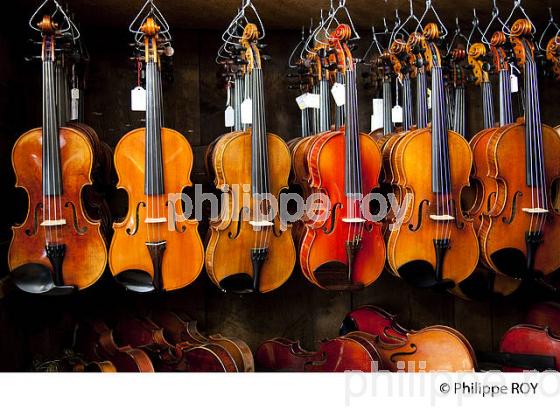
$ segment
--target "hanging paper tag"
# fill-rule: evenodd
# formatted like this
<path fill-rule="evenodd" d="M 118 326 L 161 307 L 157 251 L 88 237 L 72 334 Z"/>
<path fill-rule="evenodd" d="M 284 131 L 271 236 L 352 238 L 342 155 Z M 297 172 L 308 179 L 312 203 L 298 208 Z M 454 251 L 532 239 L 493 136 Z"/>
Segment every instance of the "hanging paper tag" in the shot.
<path fill-rule="evenodd" d="M 320 94 L 307 93 L 305 94 L 306 104 L 308 108 L 320 108 Z"/>
<path fill-rule="evenodd" d="M 400 105 L 396 104 L 392 109 L 392 119 L 393 123 L 402 123 L 403 121 L 403 109 Z"/>
<path fill-rule="evenodd" d="M 249 97 L 242 102 L 241 107 L 241 122 L 244 124 L 252 124 L 252 101 Z"/>
<path fill-rule="evenodd" d="M 144 88 L 138 86 L 131 90 L 131 111 L 146 111 L 146 92 Z"/>
<path fill-rule="evenodd" d="M 300 110 L 303 110 L 309 107 L 307 105 L 307 100 L 306 95 L 308 94 L 302 94 L 296 98 L 296 102 Z"/>
<path fill-rule="evenodd" d="M 384 123 L 383 118 L 383 99 L 373 99 L 372 103 L 373 107 L 373 115 L 371 115 L 371 130 L 372 132 L 383 127 Z"/>
<path fill-rule="evenodd" d="M 345 88 L 344 84 L 338 83 L 334 83 L 334 84 L 331 89 L 331 93 L 334 99 L 337 106 L 341 106 L 345 104 Z"/>
<path fill-rule="evenodd" d="M 510 77 L 511 81 L 511 91 L 512 93 L 516 93 L 519 91 L 518 78 L 515 74 L 512 73 Z"/>
<path fill-rule="evenodd" d="M 225 111 L 225 127 L 233 127 L 235 123 L 234 120 L 234 111 L 233 107 L 229 106 L 228 106 Z"/>
<path fill-rule="evenodd" d="M 432 95 L 431 89 L 428 88 L 427 91 L 427 103 L 428 109 L 430 109 L 432 108 L 432 104 L 431 93 Z"/>
<path fill-rule="evenodd" d="M 71 120 L 78 120 L 79 118 L 79 106 L 80 94 L 80 90 L 76 88 L 72 88 L 71 91 Z"/>

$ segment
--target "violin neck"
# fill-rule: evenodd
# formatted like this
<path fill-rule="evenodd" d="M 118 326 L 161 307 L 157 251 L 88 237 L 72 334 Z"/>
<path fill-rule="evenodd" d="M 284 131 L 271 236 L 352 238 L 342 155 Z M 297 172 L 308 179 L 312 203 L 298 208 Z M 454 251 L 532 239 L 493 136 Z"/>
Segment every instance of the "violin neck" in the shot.
<path fill-rule="evenodd" d="M 319 117 L 319 133 L 328 131 L 330 128 L 330 108 L 329 89 L 329 85 L 328 80 L 324 78 L 320 80 L 319 89 L 320 100 Z"/>
<path fill-rule="evenodd" d="M 241 112 L 241 105 L 243 101 L 244 85 L 244 79 L 240 76 L 236 76 L 234 81 L 233 96 L 234 122 L 234 131 L 242 131 Z"/>
<path fill-rule="evenodd" d="M 416 101 L 417 119 L 417 128 L 420 129 L 426 128 L 428 125 L 428 113 L 427 90 L 427 83 L 426 74 L 424 69 L 419 69 L 416 80 L 416 85 L 417 91 L 416 95 L 417 99 Z"/>
<path fill-rule="evenodd" d="M 448 142 L 448 130 L 444 86 L 442 68 L 434 66 L 432 69 L 432 163 L 432 192 L 436 193 L 445 194 L 450 193 L 450 172 Z"/>
<path fill-rule="evenodd" d="M 457 85 L 455 88 L 454 106 L 453 125 L 452 129 L 461 135 L 466 135 L 466 106 L 465 108 L 466 100 L 466 90 L 464 85 Z"/>
<path fill-rule="evenodd" d="M 402 122 L 403 131 L 409 131 L 412 126 L 413 120 L 412 95 L 410 76 L 406 74 L 403 79 L 402 89 L 403 91 L 403 124 Z"/>
<path fill-rule="evenodd" d="M 262 72 L 261 68 L 254 68 L 251 75 L 252 89 L 252 113 L 253 117 L 252 132 L 252 190 L 253 194 L 269 194 L 268 147 L 268 142 L 266 125 L 264 92 Z"/>
<path fill-rule="evenodd" d="M 483 81 L 481 84 L 482 96 L 483 120 L 484 128 L 488 129 L 493 127 L 495 122 L 493 100 L 493 95 L 491 83 L 488 81 Z"/>
<path fill-rule="evenodd" d="M 46 58 L 43 62 L 42 118 L 43 122 L 42 127 L 42 182 L 44 195 L 51 196 L 60 196 L 63 190 L 60 158 L 59 127 L 57 111 L 56 107 L 54 62 L 50 58 Z"/>
<path fill-rule="evenodd" d="M 346 98 L 345 107 L 346 116 L 345 137 L 345 191 L 347 196 L 357 195 L 362 194 L 361 167 L 359 131 L 356 75 L 354 70 L 347 70 L 346 75 L 346 81 L 345 94 Z"/>
<path fill-rule="evenodd" d="M 525 126 L 526 148 L 526 182 L 528 187 L 546 187 L 546 182 L 544 164 L 543 138 L 538 87 L 537 70 L 536 63 L 532 60 L 528 60 L 525 65 L 525 73 L 524 77 L 525 85 Z M 546 207 L 546 204 L 540 204 L 540 207 Z"/>
<path fill-rule="evenodd" d="M 147 94 L 146 117 L 145 148 L 145 195 L 162 195 L 165 193 L 164 184 L 162 158 L 162 147 L 161 132 L 163 119 L 162 116 L 161 79 L 158 68 L 156 63 L 149 61 L 146 65 L 146 90 Z"/>
<path fill-rule="evenodd" d="M 512 104 L 511 91 L 511 87 L 510 70 L 500 70 L 498 76 L 499 74 L 499 80 L 500 90 L 499 94 L 500 110 L 500 126 L 504 126 L 510 124 L 514 122 Z"/>
<path fill-rule="evenodd" d="M 392 97 L 391 82 L 390 77 L 386 77 L 383 81 L 383 121 L 384 135 L 390 134 L 394 131 L 392 120 Z"/>
<path fill-rule="evenodd" d="M 345 122 L 345 110 L 344 106 L 338 106 L 337 104 L 335 111 L 335 127 L 337 130 L 344 126 Z M 337 71 L 336 76 L 336 82 L 342 84 L 346 83 L 345 82 L 344 76 L 341 72 Z"/>
<path fill-rule="evenodd" d="M 68 90 L 68 83 L 65 69 L 60 61 L 55 61 L 56 85 L 56 97 L 57 101 L 58 125 L 64 126 L 68 121 L 69 116 L 68 109 L 68 97 L 69 99 Z"/>

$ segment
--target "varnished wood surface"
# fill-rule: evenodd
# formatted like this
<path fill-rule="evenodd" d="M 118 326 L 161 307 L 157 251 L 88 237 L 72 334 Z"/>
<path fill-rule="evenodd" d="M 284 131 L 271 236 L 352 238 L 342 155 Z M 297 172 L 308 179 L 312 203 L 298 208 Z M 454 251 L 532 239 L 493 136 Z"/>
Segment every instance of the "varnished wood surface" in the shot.
<path fill-rule="evenodd" d="M 61 128 L 59 133 L 62 182 L 62 194 L 54 200 L 43 197 L 42 176 L 42 129 L 34 129 L 21 136 L 15 144 L 12 155 L 12 162 L 17 177 L 16 186 L 25 189 L 28 195 L 28 213 L 24 222 L 20 225 L 13 227 L 13 235 L 8 258 L 10 271 L 25 264 L 34 263 L 43 265 L 52 270 L 52 266 L 46 254 L 45 246 L 48 239 L 54 243 L 66 245 L 62 268 L 64 283 L 82 289 L 92 285 L 101 277 L 107 262 L 106 246 L 100 230 L 100 223 L 91 221 L 85 213 L 81 200 L 82 189 L 91 183 L 90 175 L 93 159 L 92 148 L 84 135 L 70 128 Z M 36 221 L 35 215 L 38 204 L 43 204 L 50 219 L 65 219 L 67 224 L 50 230 L 51 234 L 47 234 L 47 228 L 39 226 L 43 221 L 43 211 L 39 208 Z M 48 204 L 58 209 L 58 214 L 49 215 Z M 74 217 L 73 209 L 71 204 L 75 205 L 76 219 Z M 74 220 L 80 231 L 75 228 Z"/>

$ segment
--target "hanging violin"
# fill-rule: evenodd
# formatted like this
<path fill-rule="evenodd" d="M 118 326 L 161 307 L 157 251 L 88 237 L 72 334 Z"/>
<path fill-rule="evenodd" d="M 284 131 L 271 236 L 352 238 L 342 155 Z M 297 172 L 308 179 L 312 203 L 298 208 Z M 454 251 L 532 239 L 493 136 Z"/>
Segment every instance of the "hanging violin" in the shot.
<path fill-rule="evenodd" d="M 553 207 L 552 188 L 560 176 L 560 164 L 557 159 L 560 155 L 560 136 L 551 128 L 541 123 L 536 65 L 534 58 L 534 46 L 529 37 L 533 29 L 532 23 L 524 19 L 519 19 L 513 24 L 510 37 L 517 59 L 524 70 L 525 118 L 516 124 L 502 127 L 493 134 L 487 145 L 487 157 L 490 175 L 496 182 L 497 189 L 493 207 L 484 217 L 479 233 L 481 244 L 481 253 L 485 263 L 497 272 L 511 277 L 533 279 L 548 275 L 560 267 L 560 257 L 555 239 L 560 235 L 560 223 L 558 223 L 558 210 Z"/>
<path fill-rule="evenodd" d="M 343 62 L 340 69 L 345 76 L 346 101 L 345 106 L 345 127 L 338 132 L 327 132 L 314 139 L 307 158 L 310 177 L 310 186 L 314 192 L 328 194 L 331 206 L 327 211 L 328 219 L 321 221 L 307 221 L 300 253 L 300 265 L 305 276 L 321 288 L 335 290 L 353 290 L 360 289 L 374 282 L 380 276 L 385 260 L 385 244 L 383 239 L 381 223 L 365 220 L 362 201 L 364 194 L 371 192 L 377 186 L 382 162 L 380 151 L 372 136 L 358 132 L 358 116 L 355 62 L 346 43 L 352 34 L 348 25 L 340 25 L 330 36 L 329 43 L 338 55 L 337 61 Z M 344 162 L 339 159 L 344 152 Z"/>
<path fill-rule="evenodd" d="M 477 237 L 472 222 L 464 218 L 460 198 L 463 187 L 468 184 L 472 161 L 472 153 L 468 144 L 461 135 L 448 130 L 441 61 L 439 50 L 435 44 L 439 36 L 439 27 L 432 23 L 426 26 L 422 40 L 427 68 L 432 70 L 432 127 L 411 132 L 400 140 L 395 156 L 395 166 L 403 191 L 412 194 L 413 200 L 407 202 L 404 222 L 399 229 L 390 232 L 388 244 L 388 262 L 395 274 L 418 287 L 452 289 L 470 276 L 477 266 L 479 253 Z"/>
<path fill-rule="evenodd" d="M 220 189 L 227 187 L 239 187 L 238 193 L 230 192 L 222 209 L 219 220 L 212 222 L 210 238 L 207 246 L 206 267 L 209 277 L 221 289 L 242 293 L 271 291 L 282 285 L 291 275 L 295 261 L 295 249 L 289 226 L 282 230 L 279 217 L 273 214 L 270 201 L 270 194 L 278 198 L 281 191 L 287 186 L 290 169 L 290 155 L 286 143 L 278 136 L 266 132 L 264 88 L 260 52 L 257 42 L 259 35 L 257 27 L 251 23 L 246 25 L 241 41 L 245 53 L 246 71 L 245 84 L 251 88 L 252 114 L 252 128 L 244 132 L 224 134 L 215 144 L 212 159 L 216 186 Z M 250 204 L 241 206 L 239 196 L 243 189 L 250 194 Z"/>
<path fill-rule="evenodd" d="M 173 193 L 181 193 L 185 187 L 191 185 L 190 177 L 193 161 L 192 149 L 186 138 L 175 130 L 162 127 L 162 112 L 161 80 L 159 71 L 158 33 L 160 28 L 151 17 L 140 27 L 144 36 L 145 52 L 147 104 L 146 117 L 146 127 L 131 131 L 120 140 L 115 150 L 115 165 L 119 178 L 119 188 L 125 189 L 128 195 L 129 210 L 123 221 L 114 224 L 114 233 L 109 254 L 109 265 L 117 281 L 130 290 L 140 292 L 169 291 L 185 287 L 196 279 L 202 270 L 204 251 L 197 229 L 198 222 L 194 220 L 178 220 L 176 216 L 183 216 L 181 201 L 172 201 L 168 196 Z"/>
<path fill-rule="evenodd" d="M 47 14 L 39 24 L 43 36 L 42 45 L 43 87 L 42 103 L 43 109 L 43 125 L 22 135 L 15 143 L 12 153 L 12 161 L 17 180 L 16 185 L 25 189 L 29 197 L 27 217 L 22 224 L 13 227 L 13 237 L 9 248 L 8 263 L 12 277 L 17 287 L 27 292 L 49 294 L 64 294 L 89 287 L 98 280 L 104 271 L 107 260 L 106 247 L 99 223 L 91 220 L 86 213 L 82 197 L 83 189 L 92 183 L 91 174 L 94 158 L 93 150 L 87 135 L 75 128 L 61 127 L 58 121 L 56 104 L 54 64 L 55 58 L 55 40 L 58 34 L 58 26 Z"/>

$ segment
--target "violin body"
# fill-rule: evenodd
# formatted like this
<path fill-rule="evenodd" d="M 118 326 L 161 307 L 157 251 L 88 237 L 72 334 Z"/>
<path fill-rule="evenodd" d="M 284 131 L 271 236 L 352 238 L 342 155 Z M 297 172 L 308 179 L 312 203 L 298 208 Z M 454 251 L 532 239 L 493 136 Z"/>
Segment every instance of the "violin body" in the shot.
<path fill-rule="evenodd" d="M 71 286 L 81 289 L 87 288 L 97 281 L 103 273 L 107 262 L 107 254 L 106 247 L 99 223 L 90 219 L 86 213 L 82 199 L 83 188 L 92 184 L 91 173 L 94 158 L 91 145 L 84 134 L 72 128 L 60 127 L 58 134 L 60 149 L 60 166 L 62 170 L 62 192 L 60 196 L 44 196 L 42 182 L 43 141 L 41 128 L 34 129 L 22 135 L 15 144 L 12 154 L 12 162 L 16 176 L 16 186 L 26 190 L 28 197 L 28 211 L 25 221 L 20 225 L 12 227 L 13 237 L 9 248 L 8 265 L 18 287 L 33 293 L 42 293 L 50 290 L 51 275 L 54 279 L 55 286 Z M 64 245 L 61 267 L 55 267 L 47 254 L 46 242 Z M 45 218 L 65 222 L 57 226 L 41 226 L 49 222 Z"/>
<path fill-rule="evenodd" d="M 381 224 L 369 221 L 363 222 L 363 227 L 357 228 L 354 224 L 343 221 L 352 217 L 351 212 L 347 206 L 347 199 L 344 192 L 344 162 L 340 160 L 340 153 L 345 151 L 345 137 L 344 130 L 326 133 L 315 139 L 308 155 L 308 162 L 310 177 L 310 187 L 313 191 L 327 194 L 330 200 L 331 208 L 328 212 L 328 218 L 322 222 L 307 221 L 300 254 L 300 264 L 305 276 L 312 278 L 314 283 L 323 288 L 334 289 L 362 288 L 374 282 L 382 272 L 385 261 L 385 247 Z M 381 168 L 381 154 L 377 144 L 368 134 L 359 133 L 361 165 L 362 192 L 369 193 L 377 186 Z M 361 242 L 357 251 L 349 258 L 347 251 L 347 243 L 352 233 L 361 232 Z"/>
<path fill-rule="evenodd" d="M 560 335 L 560 304 L 553 302 L 545 302 L 532 306 L 527 313 L 527 323 L 545 328 L 549 328 L 551 333 L 555 335 Z"/>
<path fill-rule="evenodd" d="M 251 251 L 255 246 L 255 241 L 259 234 L 244 215 L 253 210 L 240 209 L 239 202 L 236 204 L 232 195 L 228 196 L 227 212 L 222 212 L 220 219 L 211 223 L 211 233 L 206 252 L 206 269 L 212 281 L 221 287 L 245 289 L 251 287 L 254 276 L 253 262 L 251 256 Z M 225 186 L 251 186 L 251 152 L 252 146 L 251 131 L 226 134 L 216 143 L 213 155 L 213 166 L 216 173 L 216 186 L 220 189 Z M 268 292 L 277 288 L 287 281 L 292 272 L 296 256 L 290 225 L 281 231 L 279 218 L 275 218 L 274 226 L 262 229 L 261 235 L 267 235 L 269 239 L 268 254 L 260 269 L 259 292 Z M 278 199 L 281 191 L 287 187 L 290 170 L 290 154 L 285 142 L 276 135 L 268 133 L 269 171 L 270 193 Z M 240 280 L 239 284 L 228 283 L 230 276 L 232 281 Z"/>
<path fill-rule="evenodd" d="M 560 371 L 560 339 L 551 333 L 549 329 L 542 328 L 537 326 L 527 325 L 518 325 L 508 330 L 504 335 L 500 343 L 500 352 L 504 353 L 520 355 L 543 356 L 552 358 L 556 366 L 553 370 Z M 519 372 L 525 370 L 534 370 L 530 368 L 516 368 L 508 366 L 504 366 L 503 371 L 508 371 Z"/>
<path fill-rule="evenodd" d="M 342 323 L 340 330 L 341 335 L 356 331 L 364 332 L 378 337 L 383 343 L 396 343 L 401 342 L 407 338 L 408 331 L 397 323 L 396 316 L 391 314 L 380 308 L 372 305 L 366 305 L 354 310 L 346 315 Z"/>
<path fill-rule="evenodd" d="M 403 188 L 404 192 L 412 194 L 413 200 L 407 203 L 404 220 L 401 228 L 390 233 L 388 243 L 388 261 L 395 274 L 420 287 L 431 287 L 441 285 L 441 280 L 433 279 L 439 277 L 444 281 L 450 280 L 456 285 L 469 277 L 477 266 L 479 253 L 477 237 L 472 222 L 463 217 L 460 199 L 462 190 L 469 182 L 472 160 L 472 154 L 469 145 L 463 137 L 451 130 L 448 134 L 451 191 L 449 197 L 454 199 L 447 202 L 453 221 L 441 224 L 432 216 L 437 213 L 436 208 L 438 200 L 432 191 L 432 143 L 431 128 L 411 132 L 401 139 L 396 148 L 395 159 L 399 185 Z M 434 244 L 434 239 L 442 239 L 444 231 L 451 244 L 444 254 L 443 258 L 439 259 Z"/>
<path fill-rule="evenodd" d="M 181 202 L 170 202 L 167 193 L 181 193 L 184 188 L 191 185 L 190 176 L 193 160 L 192 149 L 186 138 L 176 131 L 166 128 L 161 129 L 162 152 L 165 195 L 146 195 L 144 188 L 146 170 L 145 166 L 145 127 L 130 132 L 123 137 L 115 149 L 115 164 L 119 179 L 119 188 L 125 189 L 128 195 L 129 210 L 124 220 L 113 225 L 114 234 L 110 249 L 109 263 L 113 275 L 118 278 L 133 278 L 132 282 L 151 283 L 155 277 L 154 263 L 150 252 L 146 244 L 155 240 L 166 242 L 161 263 L 160 272 L 164 290 L 170 291 L 184 287 L 194 281 L 202 270 L 204 255 L 203 245 L 197 230 L 198 222 L 194 220 L 172 220 L 177 215 L 182 215 Z M 162 222 L 144 223 L 149 218 L 160 218 Z"/>
<path fill-rule="evenodd" d="M 495 203 L 491 211 L 484 216 L 480 231 L 482 256 L 486 264 L 496 271 L 514 278 L 523 278 L 527 271 L 534 271 L 547 275 L 560 268 L 560 255 L 557 251 L 555 238 L 560 234 L 560 225 L 558 221 L 558 213 L 553 204 L 552 187 L 560 176 L 560 164 L 557 159 L 560 155 L 560 139 L 558 134 L 548 126 L 542 125 L 542 141 L 545 154 L 543 161 L 546 176 L 547 204 L 548 212 L 546 216 L 536 216 L 529 211 L 533 208 L 532 199 L 532 189 L 527 186 L 525 159 L 527 155 L 525 133 L 525 123 L 520 123 L 504 127 L 494 133 L 488 142 L 487 155 L 490 176 L 496 181 L 497 189 Z M 539 238 L 527 242 L 527 233 L 533 225 L 542 225 Z M 517 166 L 511 166 L 513 158 L 519 158 Z"/>
<path fill-rule="evenodd" d="M 322 354 L 318 352 L 313 352 L 305 350 L 300 346 L 299 342 L 284 338 L 276 338 L 266 341 L 260 345 L 255 354 L 255 360 L 258 371 L 276 371 L 299 372 L 305 371 L 305 364 L 318 361 L 322 359 Z"/>

